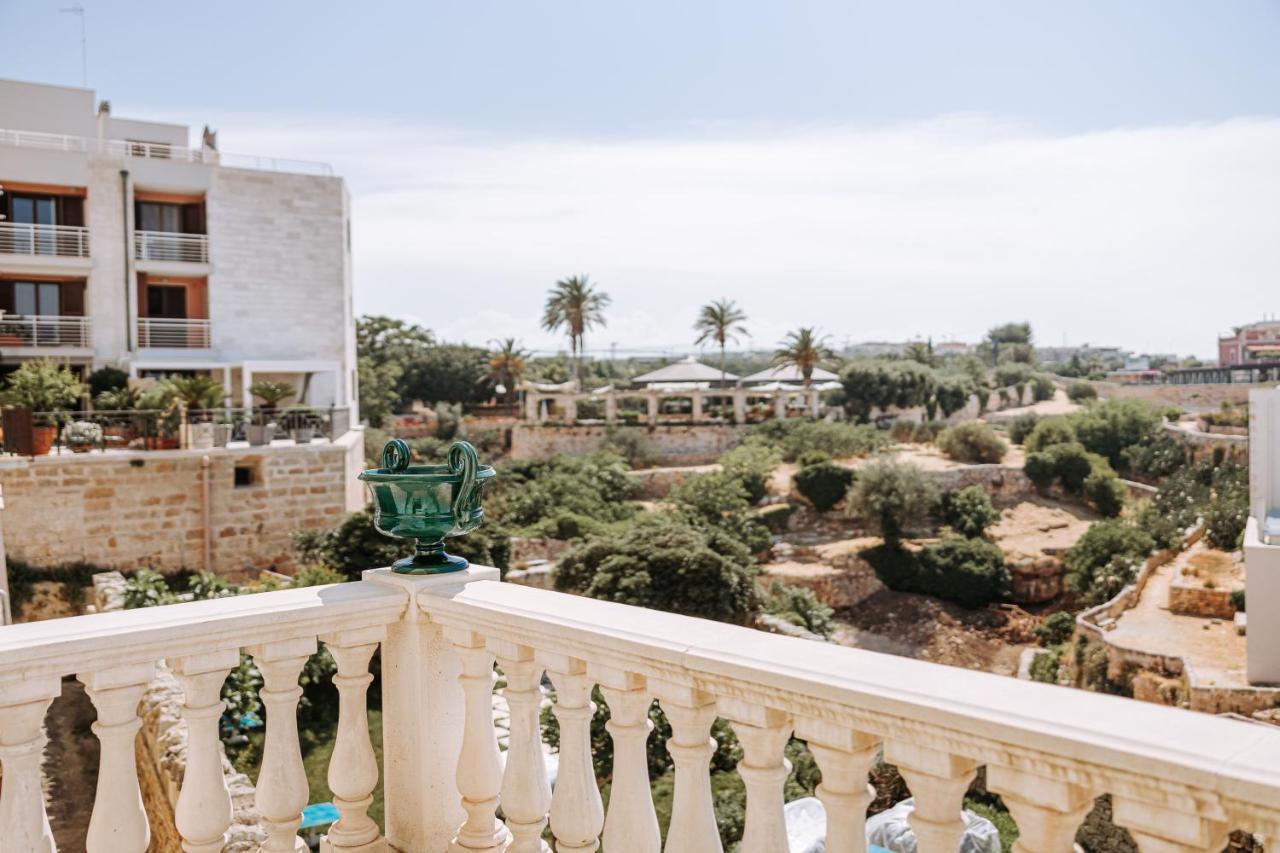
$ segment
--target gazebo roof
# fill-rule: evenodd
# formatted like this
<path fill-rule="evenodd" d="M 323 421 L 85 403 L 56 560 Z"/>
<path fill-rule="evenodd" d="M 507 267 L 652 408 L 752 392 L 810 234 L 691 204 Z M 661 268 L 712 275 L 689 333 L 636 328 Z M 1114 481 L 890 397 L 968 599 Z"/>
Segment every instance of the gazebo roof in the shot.
<path fill-rule="evenodd" d="M 663 383 L 691 383 L 720 381 L 722 377 L 721 370 L 701 363 L 691 356 L 634 378 L 633 382 L 642 384 Z M 739 377 L 731 373 L 723 373 L 723 379 L 727 381 L 737 381 Z"/>
<path fill-rule="evenodd" d="M 744 384 L 760 384 L 777 382 L 790 383 L 803 383 L 803 377 L 799 369 L 793 365 L 791 366 L 769 368 L 747 376 L 742 380 Z M 815 366 L 812 373 L 811 380 L 816 383 L 838 381 L 839 377 L 835 373 Z"/>

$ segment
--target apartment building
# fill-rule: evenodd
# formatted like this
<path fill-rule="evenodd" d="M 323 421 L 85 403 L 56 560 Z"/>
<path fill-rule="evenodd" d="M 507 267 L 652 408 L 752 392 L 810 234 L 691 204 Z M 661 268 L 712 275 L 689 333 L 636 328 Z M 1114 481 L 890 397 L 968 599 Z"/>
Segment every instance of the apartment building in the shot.
<path fill-rule="evenodd" d="M 258 379 L 288 380 L 299 390 L 298 403 L 356 408 L 356 373 L 350 249 L 350 204 L 344 183 L 327 165 L 223 154 L 208 129 L 194 146 L 188 126 L 120 118 L 90 90 L 0 79 L 0 372 L 32 358 L 54 358 L 85 371 L 106 365 L 120 366 L 134 376 L 203 371 L 220 378 L 232 401 L 250 405 L 249 385 Z"/>
<path fill-rule="evenodd" d="M 1231 334 L 1220 336 L 1218 340 L 1218 362 L 1220 366 L 1242 365 L 1280 360 L 1280 321 L 1272 319 L 1263 320 L 1235 328 Z"/>

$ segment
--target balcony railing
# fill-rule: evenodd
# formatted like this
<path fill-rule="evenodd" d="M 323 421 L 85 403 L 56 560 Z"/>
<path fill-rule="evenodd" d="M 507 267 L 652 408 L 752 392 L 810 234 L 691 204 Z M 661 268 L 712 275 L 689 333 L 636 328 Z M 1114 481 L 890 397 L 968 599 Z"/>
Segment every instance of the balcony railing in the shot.
<path fill-rule="evenodd" d="M 47 256 L 89 258 L 89 232 L 87 227 L 76 226 L 32 224 L 0 221 L 0 253 Z"/>
<path fill-rule="evenodd" d="M 13 347 L 91 347 L 91 318 L 75 316 L 27 315 L 1 314 L 0 319 L 0 348 Z"/>
<path fill-rule="evenodd" d="M 135 232 L 135 259 L 154 261 L 174 261 L 200 263 L 208 263 L 208 236 L 201 234 L 190 234 L 139 230 Z"/>
<path fill-rule="evenodd" d="M 138 346 L 142 348 L 209 348 L 211 344 L 211 326 L 209 320 L 165 319 L 158 318 L 138 318 Z"/>
<path fill-rule="evenodd" d="M 108 140 L 38 132 L 0 129 L 0 145 L 58 151 L 107 154 L 111 156 L 169 160 L 246 169 L 328 176 L 333 176 L 332 166 L 326 163 L 248 155 L 228 154 L 201 148 L 192 148 L 161 143 L 127 140 Z"/>
<path fill-rule="evenodd" d="M 743 749 L 738 769 L 747 789 L 743 853 L 786 852 L 784 786 L 790 770 L 783 753 L 791 735 L 806 741 L 823 777 L 816 794 L 826 807 L 826 851 L 864 851 L 869 769 L 879 755 L 898 768 L 916 800 L 911 822 L 921 853 L 954 853 L 965 830 L 962 800 L 979 767 L 1018 823 L 1020 851 L 1065 853 L 1096 796 L 1111 794 L 1113 822 L 1129 830 L 1142 851 L 1222 850 L 1233 828 L 1280 837 L 1280 729 L 1144 703 L 497 582 L 498 570 L 474 567 L 463 574 L 414 577 L 373 570 L 360 582 L 40 622 L 0 628 L 1 837 L 7 850 L 52 850 L 42 785 L 43 720 L 66 675 L 80 678 L 98 711 L 99 779 L 87 850 L 143 851 L 149 832 L 133 756 L 138 703 L 162 658 L 185 690 L 188 758 L 174 817 L 186 850 L 220 850 L 232 817 L 218 734 L 221 683 L 247 650 L 263 673 L 266 732 L 256 800 L 269 850 L 291 850 L 308 794 L 297 732 L 298 678 L 307 658 L 324 642 L 336 660 L 340 718 L 328 775 L 340 817 L 330 828 L 327 850 L 381 850 L 382 835 L 366 813 L 379 778 L 365 710 L 369 662 L 381 645 L 386 844 L 397 850 L 546 851 L 541 839 L 548 822 L 557 850 L 596 850 L 659 853 L 660 841 L 646 758 L 650 704 L 656 697 L 672 727 L 668 745 L 676 766 L 667 853 L 721 853 L 709 773 L 715 718 L 729 720 Z M 593 770 L 591 720 L 595 685 L 609 707 L 613 757 L 609 806 L 605 811 Z M 556 787 L 548 785 L 539 726 L 544 674 L 553 683 L 560 734 Z M 493 709 L 496 663 L 509 711 L 508 750 L 499 752 Z"/>

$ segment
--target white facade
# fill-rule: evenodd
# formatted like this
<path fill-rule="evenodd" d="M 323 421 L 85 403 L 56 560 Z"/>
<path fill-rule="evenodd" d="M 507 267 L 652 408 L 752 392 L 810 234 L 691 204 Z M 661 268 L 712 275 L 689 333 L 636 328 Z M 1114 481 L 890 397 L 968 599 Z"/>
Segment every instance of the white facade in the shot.
<path fill-rule="evenodd" d="M 1245 533 L 1247 632 L 1247 676 L 1252 685 L 1280 685 L 1280 388 L 1250 391 L 1250 516 Z"/>
<path fill-rule="evenodd" d="M 325 165 L 223 155 L 208 144 L 190 148 L 186 126 L 115 118 L 105 104 L 95 109 L 94 91 L 0 80 L 0 214 L 0 310 L 0 365 L 47 356 L 92 368 L 112 364 L 139 376 L 178 370 L 207 371 L 222 379 L 234 401 L 250 403 L 246 387 L 259 377 L 291 381 L 310 406 L 355 406 L 355 351 L 350 249 L 350 203 L 344 183 Z"/>

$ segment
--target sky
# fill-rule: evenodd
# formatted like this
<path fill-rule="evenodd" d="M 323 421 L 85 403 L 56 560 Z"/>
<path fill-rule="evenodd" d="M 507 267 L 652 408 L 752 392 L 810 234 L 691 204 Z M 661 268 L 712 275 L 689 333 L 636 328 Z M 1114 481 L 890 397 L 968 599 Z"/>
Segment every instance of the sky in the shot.
<path fill-rule="evenodd" d="M 1217 334 L 1280 309 L 1280 0 L 1192 0 L 895 2 L 719 0 L 362 3 L 224 2 L 212 5 L 85 0 L 88 82 L 118 115 L 216 127 L 222 150 L 332 162 L 352 191 L 356 310 L 413 318 L 449 339 L 478 343 L 512 335 L 541 350 L 562 344 L 537 326 L 547 288 L 558 278 L 585 272 L 613 297 L 606 328 L 589 334 L 590 349 L 687 350 L 698 306 L 714 298 L 733 298 L 749 314 L 747 347 L 770 348 L 791 328 L 816 325 L 836 342 L 920 338 L 973 341 L 1001 320 L 1029 320 L 1040 344 L 1084 343 L 1213 356 Z M 81 85 L 80 30 L 69 0 L 0 0 L 0 77 Z"/>

